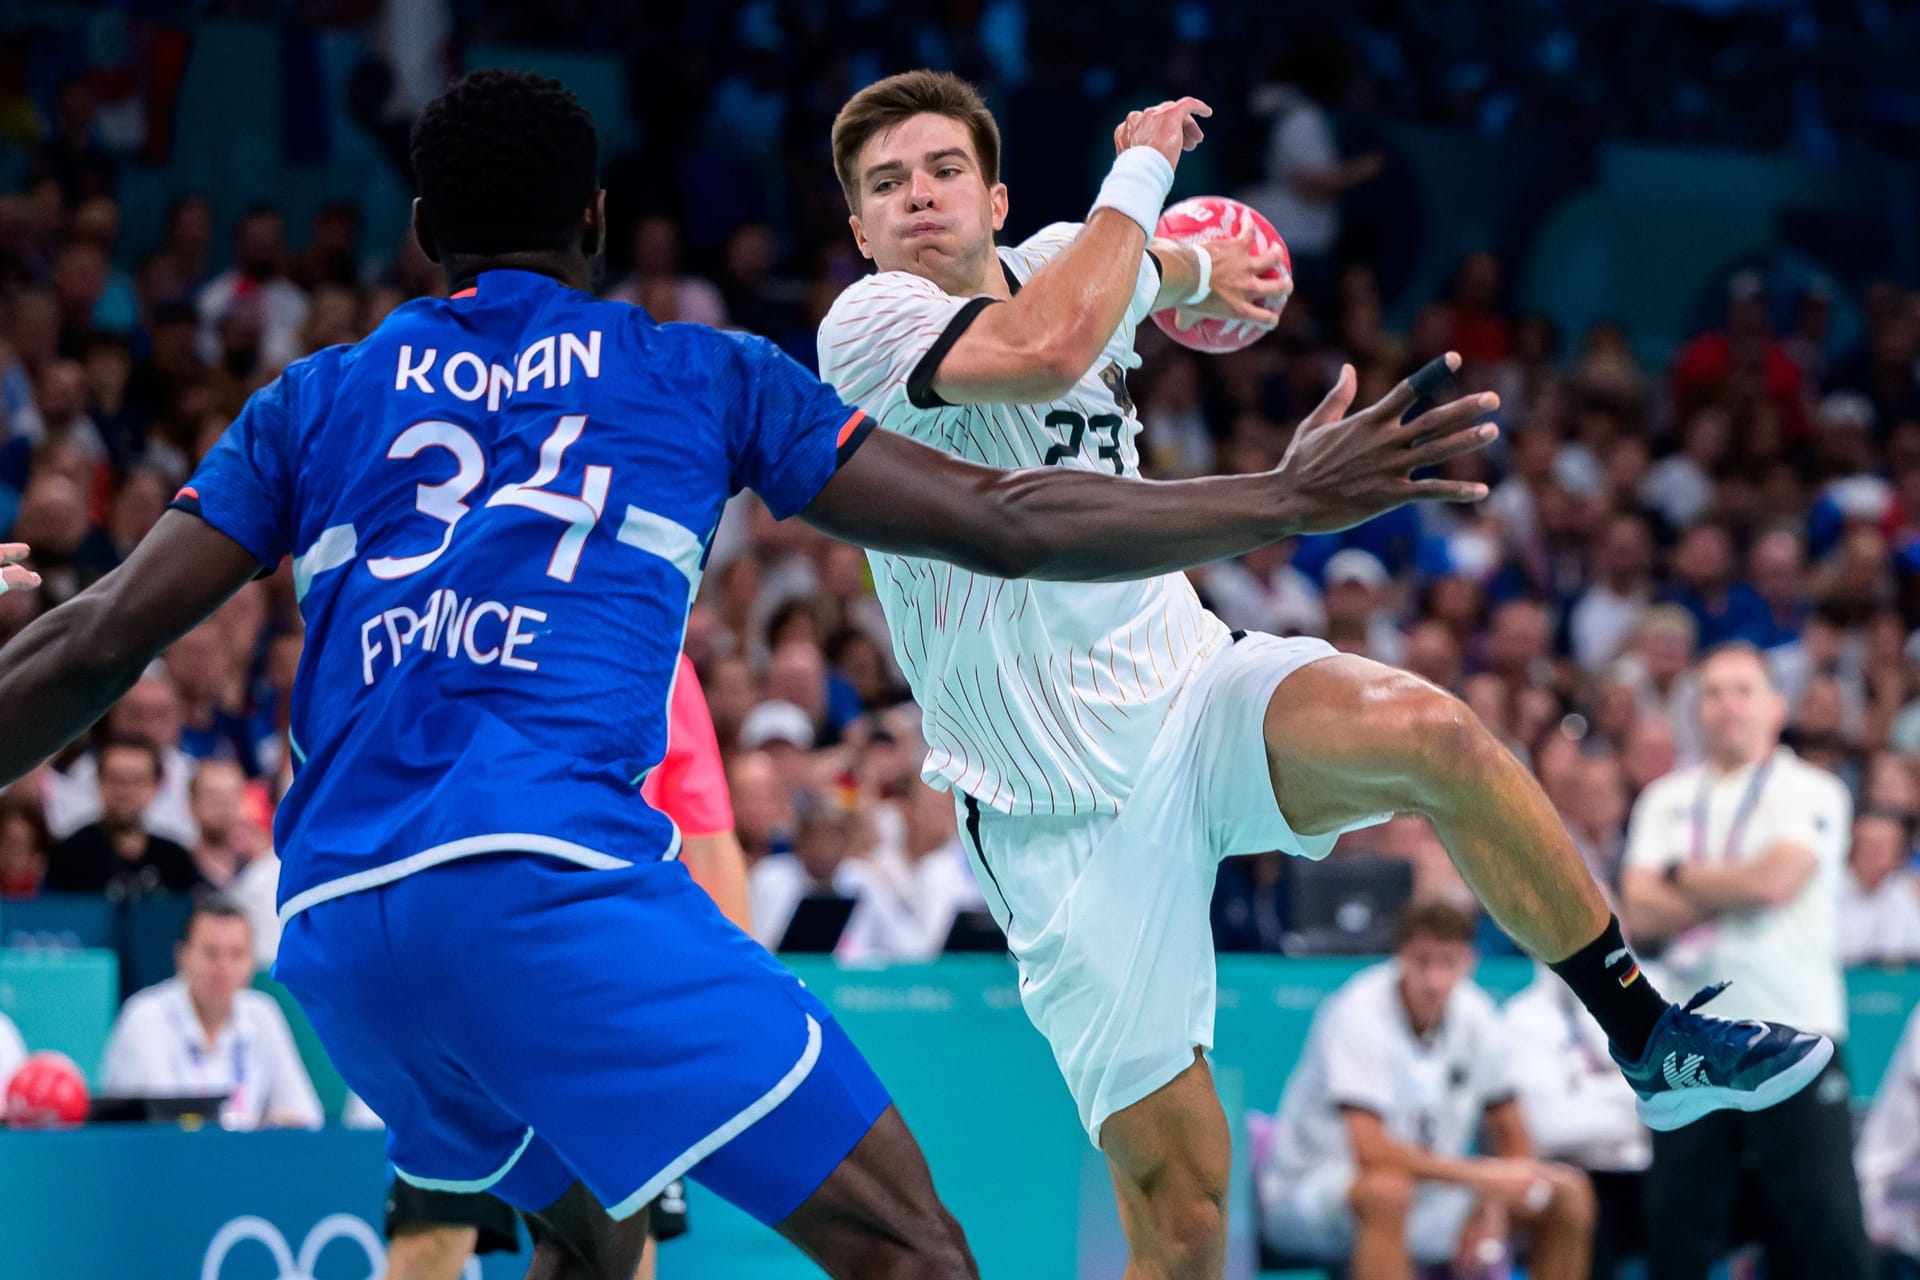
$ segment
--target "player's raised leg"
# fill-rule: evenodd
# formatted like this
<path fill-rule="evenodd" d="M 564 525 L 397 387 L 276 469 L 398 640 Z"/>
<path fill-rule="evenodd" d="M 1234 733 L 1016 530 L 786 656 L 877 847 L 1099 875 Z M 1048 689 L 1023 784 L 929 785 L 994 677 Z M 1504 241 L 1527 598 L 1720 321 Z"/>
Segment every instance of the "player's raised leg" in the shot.
<path fill-rule="evenodd" d="M 1418 678 L 1352 655 L 1336 655 L 1311 663 L 1287 676 L 1269 702 L 1263 727 L 1275 799 L 1292 830 L 1307 836 L 1337 831 L 1383 813 L 1412 812 L 1427 817 L 1458 868 L 1497 922 L 1522 946 L 1554 967 L 1608 1033 L 1616 1059 L 1639 1094 L 1642 1117 L 1656 1128 L 1672 1128 L 1716 1109 L 1757 1110 L 1781 1101 L 1809 1083 L 1833 1053 L 1826 1038 L 1771 1024 L 1757 1037 L 1752 1023 L 1732 1023 L 1693 1012 L 1716 988 L 1695 997 L 1685 1008 L 1668 1004 L 1642 975 L 1614 917 L 1537 782 L 1462 702 Z M 1697 1059 L 1698 1071 L 1662 1070 L 1674 1056 Z"/>
<path fill-rule="evenodd" d="M 1196 1053 L 1194 1064 L 1162 1089 L 1111 1116 L 1100 1131 L 1130 1252 L 1126 1280 L 1154 1280 L 1218 1276 L 1224 1272 L 1232 1137 L 1205 1058 Z"/>
<path fill-rule="evenodd" d="M 584 1184 L 576 1182 L 544 1209 L 527 1213 L 536 1246 L 525 1280 L 628 1280 L 636 1274 L 648 1237 L 648 1216 L 645 1209 L 623 1220 L 614 1220 Z"/>

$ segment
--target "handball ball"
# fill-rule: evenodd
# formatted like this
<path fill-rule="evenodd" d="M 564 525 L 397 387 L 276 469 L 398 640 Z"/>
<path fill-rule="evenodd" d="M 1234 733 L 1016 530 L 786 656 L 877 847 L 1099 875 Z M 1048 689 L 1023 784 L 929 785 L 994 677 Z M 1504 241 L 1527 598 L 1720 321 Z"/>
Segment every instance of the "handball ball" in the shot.
<path fill-rule="evenodd" d="M 40 1052 L 32 1055 L 17 1071 L 7 1087 L 5 1116 L 8 1127 L 23 1129 L 41 1129 L 77 1125 L 87 1120 L 89 1095 L 84 1077 L 74 1062 L 65 1055 L 55 1052 Z"/>
<path fill-rule="evenodd" d="M 1264 216 L 1241 201 L 1219 196 L 1199 196 L 1182 201 L 1165 210 L 1157 223 L 1156 235 L 1185 244 L 1238 237 L 1247 228 L 1252 227 L 1250 253 L 1257 255 L 1277 245 L 1282 253 L 1282 267 L 1287 275 L 1291 274 L 1290 255 L 1276 230 Z M 1248 321 L 1201 317 L 1184 327 L 1177 323 L 1177 307 L 1154 313 L 1153 321 L 1179 344 L 1197 351 L 1218 354 L 1241 350 L 1259 339 L 1267 331 Z M 1263 278 L 1283 279 L 1281 269 L 1269 271 Z"/>

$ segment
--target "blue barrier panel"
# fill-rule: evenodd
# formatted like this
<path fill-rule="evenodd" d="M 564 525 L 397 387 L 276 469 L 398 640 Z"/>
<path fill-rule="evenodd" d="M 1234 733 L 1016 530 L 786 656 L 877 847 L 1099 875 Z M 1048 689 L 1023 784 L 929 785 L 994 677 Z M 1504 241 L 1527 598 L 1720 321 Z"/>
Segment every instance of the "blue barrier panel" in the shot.
<path fill-rule="evenodd" d="M 99 1067 L 119 999 L 117 958 L 107 950 L 68 950 L 0 949 L 0 1009 L 18 1026 L 31 1049 L 67 1053 L 91 1080 Z"/>

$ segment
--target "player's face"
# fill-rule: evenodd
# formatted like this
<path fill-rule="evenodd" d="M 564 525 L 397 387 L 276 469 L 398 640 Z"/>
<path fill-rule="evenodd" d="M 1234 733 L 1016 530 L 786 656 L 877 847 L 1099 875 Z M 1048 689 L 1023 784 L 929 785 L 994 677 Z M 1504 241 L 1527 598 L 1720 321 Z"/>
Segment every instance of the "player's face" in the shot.
<path fill-rule="evenodd" d="M 929 279 L 954 292 L 973 291 L 992 255 L 993 235 L 1004 223 L 1008 209 L 1005 184 L 988 184 L 976 157 L 970 133 L 962 122 L 942 115 L 921 114 L 872 137 L 862 149 L 857 166 L 859 211 L 849 219 L 859 249 L 883 271 L 905 270 Z"/>
<path fill-rule="evenodd" d="M 1414 937 L 1400 947 L 1396 954 L 1400 971 L 1403 1000 L 1416 1028 L 1427 1029 L 1439 1023 L 1454 987 L 1470 972 L 1474 958 L 1473 948 L 1464 943 L 1428 937 Z"/>

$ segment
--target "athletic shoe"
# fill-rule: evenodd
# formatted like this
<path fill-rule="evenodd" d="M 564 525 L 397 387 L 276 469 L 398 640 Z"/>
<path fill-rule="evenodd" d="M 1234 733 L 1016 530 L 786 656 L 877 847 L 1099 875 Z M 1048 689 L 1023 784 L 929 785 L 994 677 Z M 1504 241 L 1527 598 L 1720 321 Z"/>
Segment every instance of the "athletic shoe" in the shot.
<path fill-rule="evenodd" d="M 1724 982 L 1700 990 L 1685 1006 L 1670 1005 L 1657 1023 L 1639 1060 L 1631 1063 L 1613 1054 L 1637 1096 L 1642 1122 L 1655 1131 L 1672 1131 L 1721 1110 L 1760 1111 L 1778 1104 L 1806 1087 L 1831 1060 L 1835 1046 L 1824 1036 L 1807 1033 L 1788 1026 L 1753 1020 L 1731 1021 L 1694 1012 L 1728 986 Z"/>

